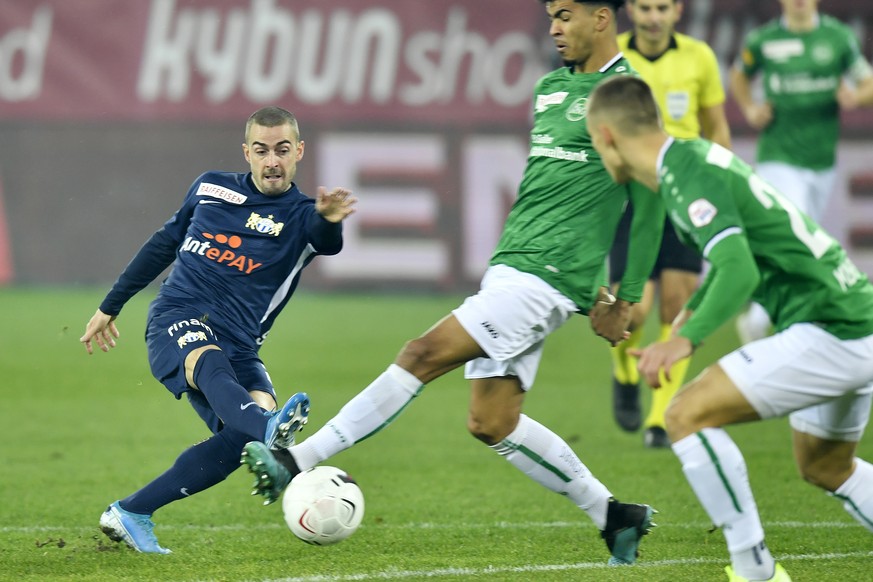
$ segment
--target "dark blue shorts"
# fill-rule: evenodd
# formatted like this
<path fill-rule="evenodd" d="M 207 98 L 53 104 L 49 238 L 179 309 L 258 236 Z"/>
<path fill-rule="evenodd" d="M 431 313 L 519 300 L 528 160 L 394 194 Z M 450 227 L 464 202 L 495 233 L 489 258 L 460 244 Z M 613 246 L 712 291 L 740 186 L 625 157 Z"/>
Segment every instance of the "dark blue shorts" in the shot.
<path fill-rule="evenodd" d="M 661 246 L 653 271 L 649 278 L 653 280 L 659 280 L 662 270 L 677 270 L 699 275 L 702 270 L 702 257 L 696 250 L 684 244 L 680 241 L 673 225 L 670 220 L 666 218 Z M 609 255 L 609 277 L 610 283 L 620 282 L 626 269 L 630 229 L 632 217 L 632 206 L 629 204 L 618 225 L 615 239 Z"/>
<path fill-rule="evenodd" d="M 211 325 L 200 320 L 204 310 L 195 306 L 185 307 L 157 302 L 150 305 L 145 338 L 148 350 L 149 363 L 154 377 L 160 382 L 178 399 L 187 393 L 188 400 L 214 433 L 220 428 L 220 423 L 202 393 L 188 384 L 185 375 L 185 360 L 192 351 L 205 346 L 218 346 L 229 360 L 238 381 L 248 391 L 257 390 L 265 392 L 276 398 L 275 390 L 264 365 L 255 350 L 241 349 L 235 342 L 223 341 Z"/>

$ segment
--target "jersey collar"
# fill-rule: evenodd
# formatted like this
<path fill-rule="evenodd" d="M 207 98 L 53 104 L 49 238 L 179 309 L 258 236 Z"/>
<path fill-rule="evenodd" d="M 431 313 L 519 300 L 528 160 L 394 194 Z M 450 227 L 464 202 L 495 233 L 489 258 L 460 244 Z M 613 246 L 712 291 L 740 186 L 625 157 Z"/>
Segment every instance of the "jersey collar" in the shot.
<path fill-rule="evenodd" d="M 678 45 L 675 34 L 671 34 L 667 48 L 659 54 L 653 57 L 651 57 L 639 51 L 639 49 L 636 44 L 636 39 L 635 34 L 632 33 L 629 38 L 628 43 L 628 50 L 634 50 L 641 56 L 651 62 L 654 62 L 660 58 L 670 50 L 673 49 L 678 49 Z"/>
<path fill-rule="evenodd" d="M 810 30 L 815 30 L 819 28 L 821 20 L 819 12 L 816 12 L 813 17 L 813 24 Z M 779 20 L 781 27 L 785 30 L 791 32 L 788 27 L 787 18 L 783 15 Z M 807 30 L 803 32 L 808 32 Z"/>
<path fill-rule="evenodd" d="M 604 73 L 614 66 L 619 60 L 623 58 L 623 52 L 620 51 L 602 67 L 599 70 L 600 73 Z"/>
<path fill-rule="evenodd" d="M 660 184 L 662 174 L 661 169 L 662 171 L 663 161 L 667 151 L 675 141 L 672 136 L 668 136 L 667 140 L 665 141 L 660 150 L 657 159 L 656 167 L 658 179 L 658 183 Z"/>

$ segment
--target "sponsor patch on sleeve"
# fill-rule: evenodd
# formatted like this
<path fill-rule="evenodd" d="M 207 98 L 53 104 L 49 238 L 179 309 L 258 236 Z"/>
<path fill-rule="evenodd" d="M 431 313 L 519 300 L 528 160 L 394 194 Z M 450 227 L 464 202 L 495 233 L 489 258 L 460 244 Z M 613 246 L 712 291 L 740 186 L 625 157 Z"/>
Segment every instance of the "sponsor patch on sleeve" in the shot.
<path fill-rule="evenodd" d="M 705 199 L 701 198 L 694 201 L 688 206 L 688 215 L 693 225 L 698 228 L 705 226 L 711 223 L 717 213 L 717 209 L 712 203 Z"/>

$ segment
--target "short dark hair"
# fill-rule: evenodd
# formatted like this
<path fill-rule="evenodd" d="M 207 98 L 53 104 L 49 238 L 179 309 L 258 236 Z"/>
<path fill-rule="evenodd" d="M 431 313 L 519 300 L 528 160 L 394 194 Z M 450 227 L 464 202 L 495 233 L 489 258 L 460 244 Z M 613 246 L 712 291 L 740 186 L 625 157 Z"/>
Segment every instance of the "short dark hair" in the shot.
<path fill-rule="evenodd" d="M 286 124 L 291 125 L 296 139 L 299 139 L 299 130 L 296 118 L 292 113 L 278 106 L 266 106 L 254 112 L 248 119 L 245 128 L 245 135 L 246 143 L 248 143 L 248 137 L 251 126 L 256 124 L 265 127 L 274 127 Z"/>
<path fill-rule="evenodd" d="M 635 135 L 661 127 L 659 110 L 649 85 L 639 77 L 628 75 L 615 75 L 597 85 L 589 98 L 587 105 L 587 115 L 589 119 L 593 116 L 604 115 L 609 117 L 610 122 L 614 123 L 620 132 L 629 135 Z"/>
<path fill-rule="evenodd" d="M 625 4 L 625 0 L 573 0 L 577 3 L 599 6 L 606 6 L 611 8 L 617 13 L 620 8 Z M 540 0 L 544 4 L 554 0 Z"/>
<path fill-rule="evenodd" d="M 601 5 L 610 7 L 616 12 L 625 4 L 625 0 L 574 0 L 579 3 L 596 5 L 600 6 Z"/>

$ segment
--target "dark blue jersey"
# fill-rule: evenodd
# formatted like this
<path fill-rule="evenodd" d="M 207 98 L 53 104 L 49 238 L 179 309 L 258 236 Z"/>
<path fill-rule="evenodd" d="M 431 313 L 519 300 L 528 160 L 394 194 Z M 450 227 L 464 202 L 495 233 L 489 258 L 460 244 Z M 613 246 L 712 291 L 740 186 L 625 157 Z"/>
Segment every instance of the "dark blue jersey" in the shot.
<path fill-rule="evenodd" d="M 315 211 L 315 201 L 299 191 L 295 184 L 281 196 L 268 197 L 255 188 L 250 174 L 206 172 L 192 184 L 180 209 L 147 241 L 120 276 L 100 306 L 100 311 L 116 316 L 128 300 L 152 281 L 172 263 L 174 268 L 162 285 L 155 302 L 195 306 L 202 311 L 207 323 L 216 328 L 222 338 L 246 347 L 255 347 L 266 334 L 297 286 L 302 269 L 318 254 L 337 254 L 342 248 L 342 223 L 330 223 Z"/>

